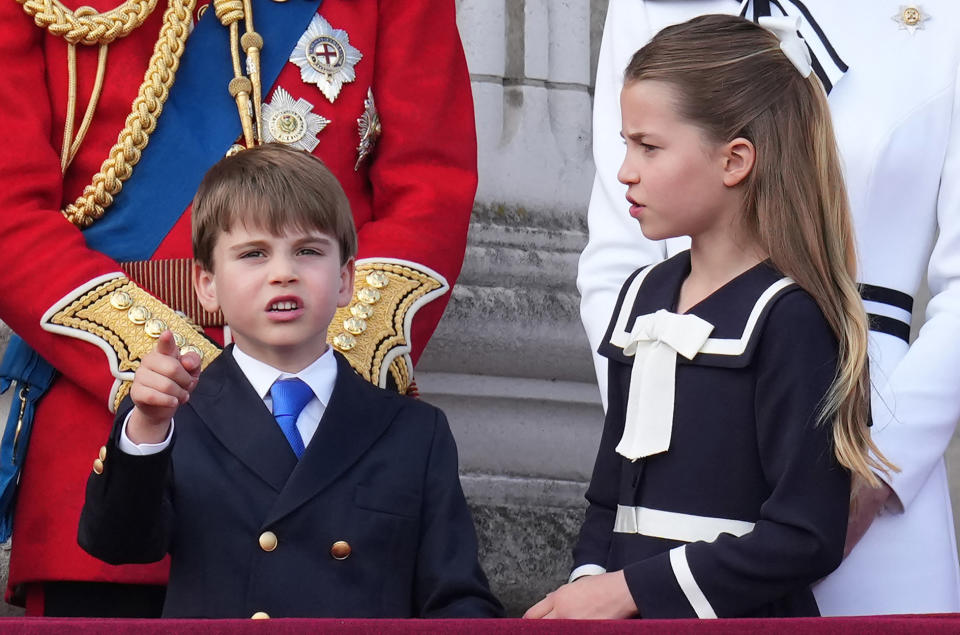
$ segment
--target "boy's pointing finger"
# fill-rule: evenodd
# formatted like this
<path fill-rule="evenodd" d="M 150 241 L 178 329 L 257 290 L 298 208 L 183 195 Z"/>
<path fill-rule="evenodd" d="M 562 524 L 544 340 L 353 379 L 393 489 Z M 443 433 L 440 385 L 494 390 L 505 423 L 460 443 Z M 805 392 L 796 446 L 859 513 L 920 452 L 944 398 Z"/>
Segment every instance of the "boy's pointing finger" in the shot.
<path fill-rule="evenodd" d="M 188 373 L 195 377 L 199 375 L 201 368 L 201 357 L 197 353 L 190 351 L 180 357 L 181 364 Z"/>
<path fill-rule="evenodd" d="M 160 354 L 177 358 L 179 358 L 179 351 L 174 341 L 173 334 L 170 330 L 165 330 L 158 339 L 156 350 Z"/>

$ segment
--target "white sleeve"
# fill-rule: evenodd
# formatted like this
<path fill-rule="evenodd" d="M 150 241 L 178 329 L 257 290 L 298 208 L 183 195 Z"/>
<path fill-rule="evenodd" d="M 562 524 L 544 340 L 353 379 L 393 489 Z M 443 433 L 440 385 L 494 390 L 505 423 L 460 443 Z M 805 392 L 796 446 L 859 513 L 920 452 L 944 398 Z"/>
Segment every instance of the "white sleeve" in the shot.
<path fill-rule="evenodd" d="M 155 444 L 141 443 L 143 444 L 137 444 L 130 440 L 127 434 L 127 427 L 130 417 L 133 412 L 132 408 L 125 417 L 117 445 L 120 450 L 126 454 L 137 456 L 145 456 L 155 454 L 160 452 L 167 448 L 171 442 L 174 428 L 174 422 L 171 418 L 169 431 L 167 436 L 162 442 Z"/>
<path fill-rule="evenodd" d="M 607 572 L 606 568 L 595 564 L 585 564 L 574 569 L 571 573 L 568 579 L 568 583 L 571 583 L 582 577 L 589 576 L 600 575 Z"/>
<path fill-rule="evenodd" d="M 954 88 L 952 120 L 949 129 L 941 132 L 950 135 L 942 169 L 937 207 L 938 236 L 929 260 L 928 279 L 931 297 L 926 310 L 926 320 L 918 336 L 900 362 L 891 372 L 887 384 L 877 387 L 882 400 L 893 408 L 885 408 L 883 403 L 874 405 L 874 439 L 885 456 L 901 468 L 901 472 L 891 475 L 888 481 L 904 507 L 908 507 L 946 451 L 960 415 L 960 88 L 960 68 Z"/>
<path fill-rule="evenodd" d="M 624 69 L 635 51 L 643 45 L 651 34 L 643 4 L 634 0 L 610 0 L 597 66 L 593 119 L 593 152 L 596 174 L 588 210 L 588 242 L 579 260 L 577 283 L 581 296 L 581 318 L 591 347 L 602 399 L 606 409 L 606 360 L 595 352 L 608 325 L 619 291 L 628 275 L 643 265 L 662 260 L 667 252 L 664 242 L 653 242 L 644 237 L 637 222 L 628 213 L 626 187 L 617 181 L 617 173 L 624 157 L 625 148 L 621 136 L 620 94 Z"/>

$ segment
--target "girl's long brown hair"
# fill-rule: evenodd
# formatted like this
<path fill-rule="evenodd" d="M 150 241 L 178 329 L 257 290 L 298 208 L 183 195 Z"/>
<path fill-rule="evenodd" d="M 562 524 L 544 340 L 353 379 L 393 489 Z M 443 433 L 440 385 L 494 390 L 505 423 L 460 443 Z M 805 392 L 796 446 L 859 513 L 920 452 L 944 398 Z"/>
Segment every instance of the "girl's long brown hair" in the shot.
<path fill-rule="evenodd" d="M 664 29 L 634 55 L 625 72 L 625 86 L 644 79 L 668 83 L 675 89 L 681 116 L 703 129 L 710 139 L 722 144 L 742 136 L 756 147 L 756 162 L 744 183 L 743 224 L 780 271 L 789 276 L 815 299 L 839 342 L 838 372 L 820 409 L 818 424 L 833 424 L 834 449 L 839 462 L 872 485 L 880 485 L 874 471 L 897 470 L 879 451 L 869 436 L 870 387 L 867 360 L 868 323 L 855 280 L 857 263 L 850 210 L 824 90 L 814 74 L 805 79 L 779 48 L 780 42 L 771 32 L 735 16 L 707 15 Z"/>

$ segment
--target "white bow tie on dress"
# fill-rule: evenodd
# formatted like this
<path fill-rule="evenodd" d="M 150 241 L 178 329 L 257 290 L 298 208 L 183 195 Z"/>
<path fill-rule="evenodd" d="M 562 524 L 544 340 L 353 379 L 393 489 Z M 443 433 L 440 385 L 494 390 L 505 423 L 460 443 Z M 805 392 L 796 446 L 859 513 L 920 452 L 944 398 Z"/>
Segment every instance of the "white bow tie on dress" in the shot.
<path fill-rule="evenodd" d="M 691 360 L 706 342 L 714 326 L 708 322 L 692 314 L 676 314 L 662 309 L 653 313 L 638 317 L 623 349 L 624 354 L 635 358 L 631 375 L 624 430 L 616 451 L 631 461 L 666 451 L 669 447 L 673 423 L 677 353 Z"/>

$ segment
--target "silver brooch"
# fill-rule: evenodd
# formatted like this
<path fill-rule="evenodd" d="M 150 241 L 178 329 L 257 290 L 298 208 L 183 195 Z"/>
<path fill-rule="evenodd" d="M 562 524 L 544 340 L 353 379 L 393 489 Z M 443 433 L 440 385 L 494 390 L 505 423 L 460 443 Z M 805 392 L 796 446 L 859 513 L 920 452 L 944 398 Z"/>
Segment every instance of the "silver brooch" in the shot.
<path fill-rule="evenodd" d="M 278 141 L 306 151 L 312 152 L 319 142 L 317 135 L 331 121 L 312 112 L 313 105 L 304 99 L 294 100 L 292 96 L 282 88 L 277 87 L 270 102 L 263 104 L 263 120 L 265 124 L 265 142 Z"/>
<path fill-rule="evenodd" d="M 897 13 L 890 18 L 900 25 L 900 30 L 907 30 L 912 36 L 919 29 L 924 29 L 926 21 L 931 19 L 929 15 L 924 13 L 922 9 L 919 5 L 901 5 Z"/>
<path fill-rule="evenodd" d="M 357 148 L 358 156 L 355 166 L 355 172 L 359 169 L 361 162 L 369 155 L 381 133 L 381 126 L 380 119 L 375 104 L 372 91 L 369 87 L 367 96 L 364 102 L 364 112 L 358 120 L 358 130 L 360 138 L 360 142 Z"/>
<path fill-rule="evenodd" d="M 303 82 L 316 84 L 325 97 L 332 103 L 339 94 L 343 84 L 354 81 L 355 77 L 354 65 L 362 59 L 362 54 L 349 43 L 349 37 L 345 30 L 334 29 L 320 14 L 314 16 L 309 26 L 297 43 L 289 59 L 300 68 Z"/>

